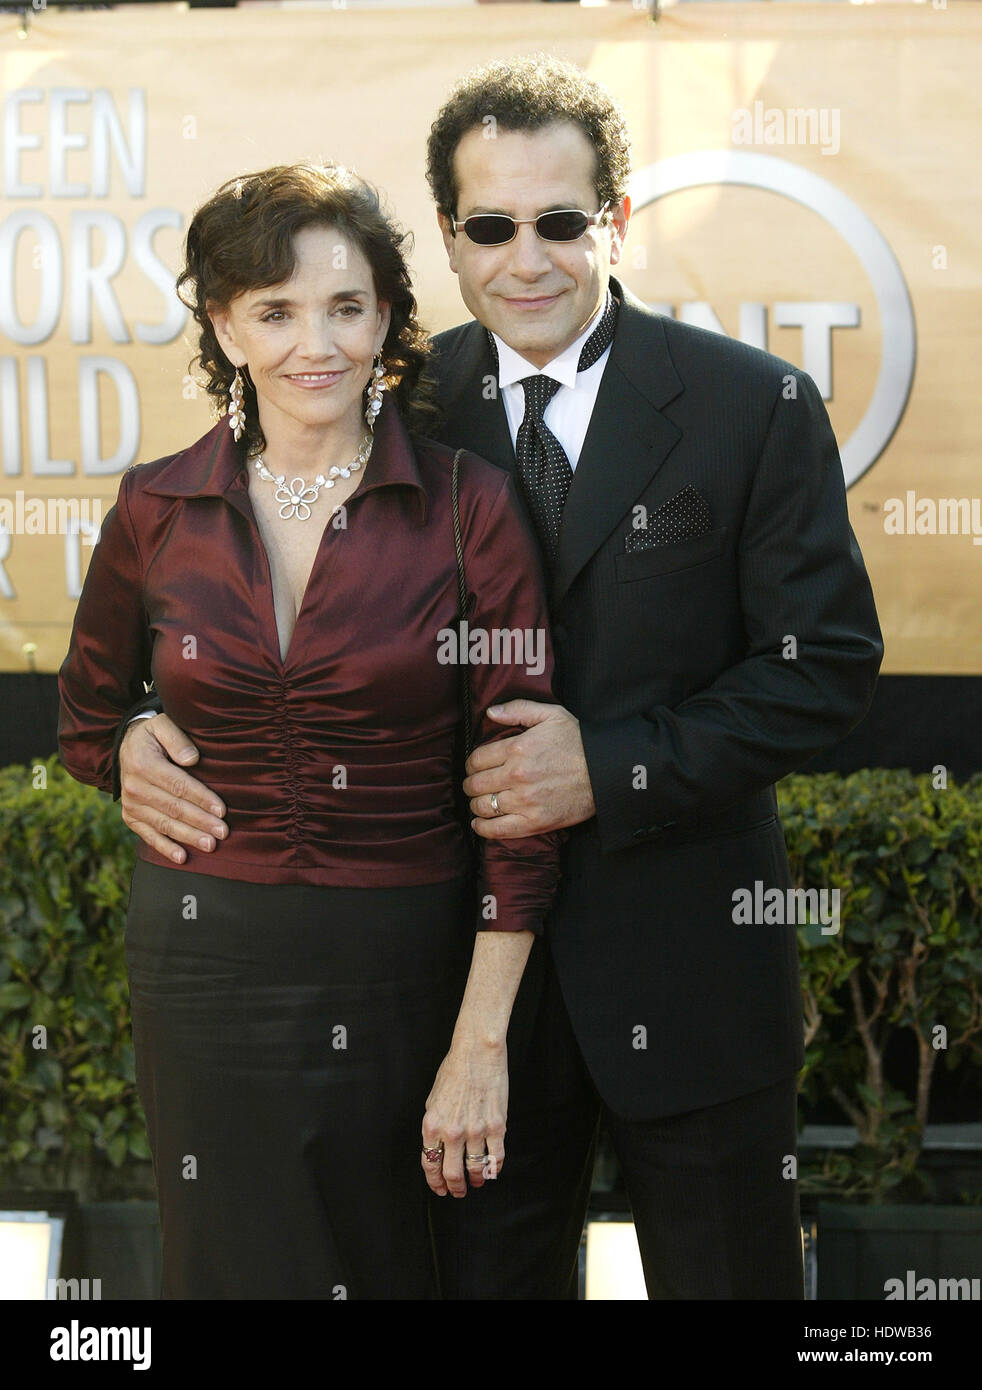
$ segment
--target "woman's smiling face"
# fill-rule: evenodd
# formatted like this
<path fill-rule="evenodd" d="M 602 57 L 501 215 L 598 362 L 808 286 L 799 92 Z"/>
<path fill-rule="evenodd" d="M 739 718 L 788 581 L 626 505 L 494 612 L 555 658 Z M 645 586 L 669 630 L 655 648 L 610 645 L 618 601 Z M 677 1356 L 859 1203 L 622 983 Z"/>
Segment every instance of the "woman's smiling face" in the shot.
<path fill-rule="evenodd" d="M 314 429 L 354 420 L 361 412 L 362 396 L 390 323 L 390 307 L 377 298 L 370 263 L 358 247 L 333 226 L 313 225 L 300 229 L 294 237 L 295 267 L 293 275 L 281 284 L 243 292 L 223 310 L 208 310 L 221 347 L 234 366 L 247 366 L 257 394 L 261 426 L 268 438 L 270 425 L 286 424 Z"/>

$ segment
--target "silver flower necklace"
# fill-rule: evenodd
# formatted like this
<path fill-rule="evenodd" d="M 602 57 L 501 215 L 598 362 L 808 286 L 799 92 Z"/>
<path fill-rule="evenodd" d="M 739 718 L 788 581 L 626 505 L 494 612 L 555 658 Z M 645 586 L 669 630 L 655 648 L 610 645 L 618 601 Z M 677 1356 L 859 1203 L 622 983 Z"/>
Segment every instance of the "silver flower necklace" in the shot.
<path fill-rule="evenodd" d="M 338 477 L 348 479 L 352 473 L 361 469 L 368 460 L 372 449 L 373 435 L 367 433 L 354 460 L 342 467 L 332 465 L 327 476 L 319 473 L 310 485 L 303 478 L 295 477 L 287 484 L 284 474 L 275 475 L 265 466 L 261 452 L 254 460 L 259 478 L 277 484 L 274 500 L 280 503 L 279 514 L 284 519 L 296 518 L 302 521 L 311 516 L 311 504 L 317 499 L 321 487 L 332 488 Z"/>

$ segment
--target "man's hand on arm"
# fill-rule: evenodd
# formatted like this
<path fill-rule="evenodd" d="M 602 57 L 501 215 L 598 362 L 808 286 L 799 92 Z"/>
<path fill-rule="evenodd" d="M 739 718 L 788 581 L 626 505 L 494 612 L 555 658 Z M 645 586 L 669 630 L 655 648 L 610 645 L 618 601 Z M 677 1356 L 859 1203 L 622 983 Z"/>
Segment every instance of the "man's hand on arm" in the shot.
<path fill-rule="evenodd" d="M 181 770 L 180 764 L 194 763 L 199 754 L 189 738 L 165 713 L 134 720 L 127 729 L 120 744 L 119 761 L 122 815 L 124 823 L 159 853 L 181 864 L 187 859 L 182 844 L 210 852 L 228 835 L 223 802 L 205 785 Z"/>
<path fill-rule="evenodd" d="M 476 819 L 472 823 L 477 834 L 488 839 L 510 839 L 542 834 L 588 820 L 596 811 L 578 720 L 563 706 L 521 699 L 490 707 L 488 714 L 502 725 L 522 726 L 522 732 L 511 737 L 482 744 L 471 753 L 466 765 L 467 777 L 462 785 Z M 497 794 L 498 815 L 491 804 L 491 794 Z"/>

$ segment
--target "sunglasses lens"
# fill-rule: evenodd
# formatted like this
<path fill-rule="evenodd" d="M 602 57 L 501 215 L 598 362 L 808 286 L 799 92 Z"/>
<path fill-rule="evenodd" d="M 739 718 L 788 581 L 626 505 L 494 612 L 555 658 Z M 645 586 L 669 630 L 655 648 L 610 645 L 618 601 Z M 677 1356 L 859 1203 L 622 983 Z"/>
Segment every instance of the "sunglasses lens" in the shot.
<path fill-rule="evenodd" d="M 582 236 L 589 224 L 587 216 L 581 211 L 561 211 L 543 214 L 537 219 L 536 228 L 540 237 L 549 241 L 562 242 L 575 240 Z"/>
<path fill-rule="evenodd" d="M 462 224 L 469 238 L 477 244 L 486 246 L 504 244 L 514 237 L 516 229 L 515 224 L 511 218 L 503 215 L 482 214 L 470 217 Z"/>

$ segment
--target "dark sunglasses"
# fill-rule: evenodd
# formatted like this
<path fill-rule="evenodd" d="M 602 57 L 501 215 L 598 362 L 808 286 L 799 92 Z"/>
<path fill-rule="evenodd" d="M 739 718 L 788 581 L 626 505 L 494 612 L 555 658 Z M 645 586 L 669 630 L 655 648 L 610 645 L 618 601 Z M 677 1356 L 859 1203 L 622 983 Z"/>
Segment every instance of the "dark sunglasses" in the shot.
<path fill-rule="evenodd" d="M 599 224 L 609 205 L 609 199 L 596 214 L 591 215 L 577 209 L 566 209 L 546 212 L 533 219 L 516 220 L 505 214 L 474 214 L 459 222 L 454 218 L 450 218 L 452 233 L 456 235 L 458 228 L 462 228 L 472 242 L 484 246 L 497 246 L 507 244 L 516 237 L 519 225 L 533 224 L 540 239 L 551 242 L 572 242 L 581 237 L 588 227 Z"/>

